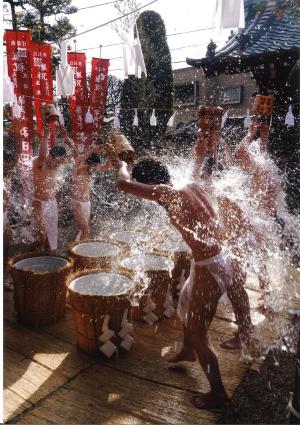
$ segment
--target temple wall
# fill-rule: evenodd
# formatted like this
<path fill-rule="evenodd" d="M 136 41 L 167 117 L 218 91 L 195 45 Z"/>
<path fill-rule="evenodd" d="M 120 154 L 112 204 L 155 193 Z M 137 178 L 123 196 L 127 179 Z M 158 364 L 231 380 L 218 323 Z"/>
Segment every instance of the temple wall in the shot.
<path fill-rule="evenodd" d="M 187 101 L 178 102 L 175 95 L 174 100 L 174 108 L 178 111 L 175 120 L 175 125 L 179 123 L 187 123 L 196 119 L 197 115 L 198 106 L 203 104 L 220 106 L 229 111 L 229 116 L 245 116 L 247 108 L 251 108 L 252 94 L 257 90 L 257 86 L 255 80 L 251 78 L 250 73 L 240 74 L 234 74 L 230 75 L 224 74 L 207 79 L 205 79 L 202 69 L 189 67 L 173 71 L 175 91 L 176 94 L 176 87 L 188 86 L 196 82 L 194 99 Z M 239 103 L 223 103 L 224 90 L 237 87 L 241 87 L 241 95 Z"/>

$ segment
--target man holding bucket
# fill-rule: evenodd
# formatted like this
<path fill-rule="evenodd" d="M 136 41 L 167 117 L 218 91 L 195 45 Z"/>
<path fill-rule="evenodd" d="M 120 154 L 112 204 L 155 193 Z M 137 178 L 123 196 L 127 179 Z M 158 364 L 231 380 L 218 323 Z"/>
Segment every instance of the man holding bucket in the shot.
<path fill-rule="evenodd" d="M 103 172 L 109 170 L 112 166 L 110 158 L 109 148 L 105 145 L 101 145 L 80 156 L 78 152 L 74 152 L 75 158 L 75 165 L 72 176 L 72 210 L 74 217 L 80 228 L 80 230 L 75 240 L 84 240 L 89 238 L 90 230 L 90 216 L 91 210 L 90 193 L 92 186 L 92 181 L 93 173 L 98 171 Z M 70 143 L 72 142 L 67 135 L 66 129 L 62 128 L 61 133 L 65 141 Z M 107 159 L 105 163 L 103 163 L 99 154 L 103 152 L 107 155 Z"/>
<path fill-rule="evenodd" d="M 57 249 L 58 219 L 58 210 L 56 196 L 60 188 L 60 178 L 61 166 L 65 164 L 69 159 L 65 148 L 60 145 L 55 145 L 49 151 L 48 146 L 50 132 L 49 123 L 54 122 L 59 123 L 59 115 L 55 108 L 45 108 L 50 105 L 45 105 L 43 112 L 43 133 L 38 155 L 33 161 L 32 174 L 33 172 L 33 188 L 34 192 L 33 199 L 33 208 L 36 220 L 38 235 L 38 247 L 47 251 Z M 70 143 L 68 144 L 73 154 L 75 147 Z"/>
<path fill-rule="evenodd" d="M 239 289 L 238 282 L 232 283 L 233 269 L 230 261 L 226 259 L 222 251 L 223 233 L 207 195 L 198 183 L 191 183 L 180 189 L 175 189 L 170 183 L 170 176 L 166 167 L 159 161 L 153 158 L 146 158 L 139 161 L 132 168 L 132 179 L 128 172 L 126 163 L 116 159 L 115 164 L 118 169 L 117 187 L 122 191 L 157 202 L 166 209 L 172 223 L 180 232 L 183 238 L 192 250 L 193 256 L 189 278 L 183 286 L 178 306 L 178 314 L 184 325 L 184 340 L 182 350 L 170 361 L 174 362 L 183 361 L 195 361 L 197 357 L 202 368 L 211 386 L 211 390 L 207 393 L 199 393 L 191 398 L 191 402 L 196 408 L 205 409 L 215 408 L 224 405 L 228 398 L 222 382 L 218 360 L 209 342 L 207 331 L 215 315 L 219 300 L 223 293 L 232 286 L 231 292 L 238 296 Z M 243 320 L 239 323 L 240 335 L 244 335 L 246 341 L 252 328 L 249 315 L 249 321 Z"/>

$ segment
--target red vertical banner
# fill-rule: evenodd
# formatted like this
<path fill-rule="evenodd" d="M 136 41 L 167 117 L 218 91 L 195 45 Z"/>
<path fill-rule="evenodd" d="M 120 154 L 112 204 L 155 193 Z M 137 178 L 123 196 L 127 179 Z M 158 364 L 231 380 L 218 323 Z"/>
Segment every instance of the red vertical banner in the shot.
<path fill-rule="evenodd" d="M 85 118 L 87 110 L 87 91 L 86 68 L 86 57 L 84 53 L 68 52 L 68 63 L 74 70 L 74 82 L 75 86 L 74 93 L 69 100 L 70 110 L 72 129 L 72 135 L 73 139 L 78 146 L 79 151 L 81 152 L 85 149 L 86 145 L 84 138 L 85 124 Z"/>
<path fill-rule="evenodd" d="M 23 31 L 5 30 L 5 35 L 7 55 L 8 74 L 13 82 L 18 105 L 13 110 L 18 111 L 18 115 L 13 116 L 13 129 L 15 140 L 16 153 L 19 167 L 23 171 L 27 171 L 31 169 L 32 157 L 33 128 L 32 89 L 31 72 L 30 67 L 29 48 L 31 41 L 31 35 L 30 31 Z"/>
<path fill-rule="evenodd" d="M 37 131 L 41 137 L 42 131 L 42 126 L 41 105 L 44 103 L 53 103 L 53 93 L 52 70 L 52 61 L 51 57 L 52 49 L 50 44 L 48 44 L 37 42 L 32 42 L 30 46 L 30 58 L 32 77 L 32 85 L 37 126 Z"/>
<path fill-rule="evenodd" d="M 109 60 L 107 59 L 92 58 L 91 78 L 90 95 L 90 111 L 93 117 L 93 121 L 91 133 L 92 133 L 92 139 L 97 140 L 97 136 L 98 138 L 103 124 L 103 119 L 105 112 L 107 92 L 108 70 L 109 64 Z"/>

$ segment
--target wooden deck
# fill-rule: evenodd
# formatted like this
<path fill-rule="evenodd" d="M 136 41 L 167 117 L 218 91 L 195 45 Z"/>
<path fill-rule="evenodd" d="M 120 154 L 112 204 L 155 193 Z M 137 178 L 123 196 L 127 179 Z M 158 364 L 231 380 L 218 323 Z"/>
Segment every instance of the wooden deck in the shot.
<path fill-rule="evenodd" d="M 116 359 L 92 358 L 78 351 L 76 347 L 75 332 L 71 308 L 67 306 L 66 317 L 56 324 L 36 330 L 17 324 L 13 308 L 12 291 L 4 291 L 5 316 L 4 326 L 4 422 L 39 424 L 49 423 L 66 424 L 100 423 L 105 424 L 134 424 L 157 423 L 180 424 L 205 424 L 216 423 L 220 415 L 220 411 L 200 411 L 192 407 L 187 397 L 200 389 L 204 391 L 208 389 L 208 384 L 197 362 L 184 364 L 172 370 L 168 369 L 163 355 L 174 353 L 180 348 L 182 336 L 181 324 L 175 319 L 167 320 L 153 326 L 139 323 L 135 323 L 135 347 L 128 353 L 121 352 Z M 218 343 L 230 335 L 236 326 L 230 320 L 233 316 L 229 306 L 225 308 L 221 306 L 211 327 L 210 334 L 213 344 L 217 351 L 222 375 L 227 392 L 231 397 L 249 367 L 239 361 L 240 353 L 221 349 Z M 262 330 L 266 338 L 276 337 L 273 323 L 257 313 L 258 291 L 248 290 L 254 319 Z M 288 317 L 283 316 L 282 320 L 287 321 Z"/>

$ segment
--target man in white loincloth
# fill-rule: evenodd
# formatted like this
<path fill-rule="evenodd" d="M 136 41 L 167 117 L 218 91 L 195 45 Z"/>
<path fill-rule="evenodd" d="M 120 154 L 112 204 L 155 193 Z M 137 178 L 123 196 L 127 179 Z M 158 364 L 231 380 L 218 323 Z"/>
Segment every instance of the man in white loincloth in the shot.
<path fill-rule="evenodd" d="M 33 208 L 37 226 L 38 238 L 38 247 L 47 251 L 57 249 L 58 237 L 58 210 L 56 196 L 60 188 L 59 179 L 61 168 L 69 159 L 65 148 L 60 145 L 55 145 L 49 151 L 48 146 L 50 133 L 49 124 L 45 121 L 43 124 L 44 127 L 38 156 L 33 159 L 33 188 L 34 192 L 33 199 Z"/>
<path fill-rule="evenodd" d="M 196 183 L 188 184 L 180 189 L 175 189 L 170 183 L 170 178 L 167 168 L 159 161 L 153 158 L 145 158 L 136 163 L 132 168 L 132 179 L 128 172 L 126 163 L 118 160 L 114 161 L 118 170 L 117 187 L 122 191 L 157 202 L 166 209 L 172 223 L 179 231 L 186 242 L 192 250 L 193 256 L 189 278 L 183 286 L 178 307 L 178 314 L 183 322 L 184 336 L 183 346 L 181 350 L 170 362 L 188 361 L 195 361 L 197 357 L 202 368 L 209 382 L 211 389 L 208 393 L 199 393 L 191 398 L 192 405 L 200 409 L 207 409 L 221 406 L 228 400 L 222 381 L 217 357 L 212 348 L 209 341 L 207 331 L 215 315 L 219 300 L 225 290 L 230 291 L 239 297 L 239 283 L 232 280 L 233 270 L 230 261 L 226 259 L 222 251 L 223 233 L 209 199 L 203 189 Z M 252 328 L 249 314 L 247 319 L 239 320 L 240 333 L 247 338 Z M 241 313 L 245 316 L 248 312 L 242 309 Z"/>
<path fill-rule="evenodd" d="M 100 145 L 85 154 L 79 155 L 78 151 L 74 152 L 75 158 L 75 164 L 72 175 L 72 210 L 74 217 L 80 228 L 80 230 L 75 240 L 84 240 L 89 238 L 90 232 L 90 218 L 91 210 L 90 193 L 92 188 L 93 178 L 93 174 L 96 172 L 103 172 L 109 170 L 112 166 L 109 153 L 106 145 Z M 72 143 L 71 139 L 67 136 L 66 130 L 63 127 L 61 131 L 63 139 L 67 142 Z M 106 162 L 102 164 L 100 154 L 101 152 L 105 153 L 107 157 Z"/>
<path fill-rule="evenodd" d="M 268 293 L 269 279 L 266 263 L 267 261 L 267 242 L 265 239 L 268 232 L 276 232 L 279 230 L 276 221 L 277 198 L 281 189 L 280 184 L 280 178 L 277 172 L 276 166 L 266 156 L 266 152 L 268 137 L 268 124 L 266 120 L 261 122 L 254 120 L 251 124 L 247 135 L 238 146 L 235 151 L 234 158 L 238 165 L 248 174 L 250 183 L 249 199 L 256 207 L 252 214 L 253 221 L 246 217 L 245 213 L 239 205 L 231 199 L 224 197 L 220 198 L 220 214 L 225 227 L 229 243 L 233 253 L 236 257 L 235 263 L 241 278 L 245 283 L 247 274 L 242 271 L 239 263 L 245 262 L 248 256 L 253 257 L 258 255 L 258 278 L 259 284 L 264 292 L 263 296 Z M 238 332 L 234 337 L 221 344 L 222 348 L 237 349 L 242 348 Z M 251 153 L 251 149 L 258 148 L 257 158 Z M 253 140 L 259 130 L 260 135 L 260 139 L 254 143 Z M 265 310 L 264 306 L 261 307 Z"/>

